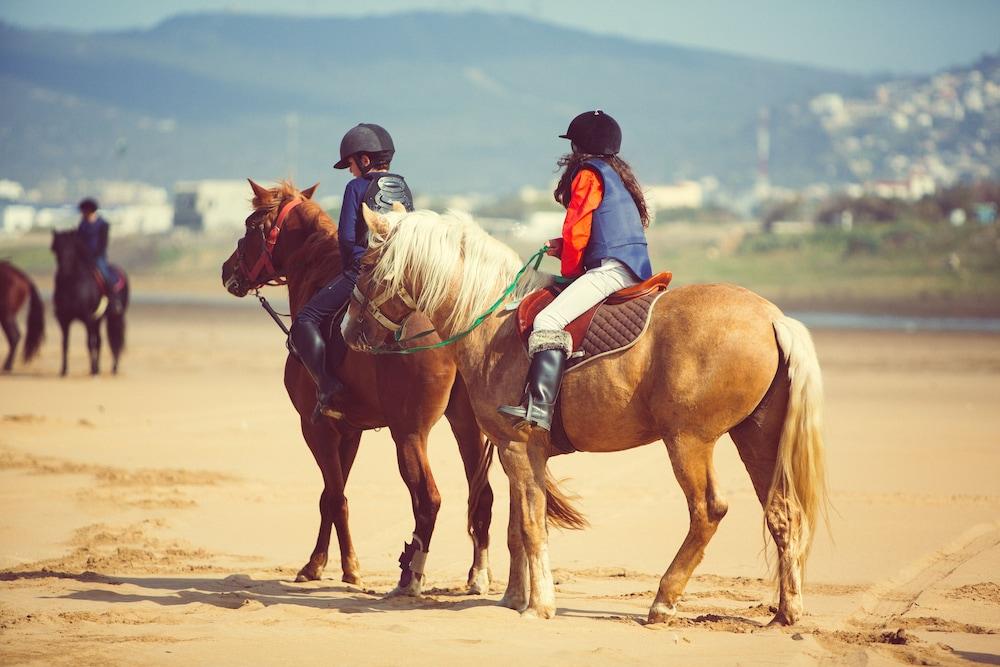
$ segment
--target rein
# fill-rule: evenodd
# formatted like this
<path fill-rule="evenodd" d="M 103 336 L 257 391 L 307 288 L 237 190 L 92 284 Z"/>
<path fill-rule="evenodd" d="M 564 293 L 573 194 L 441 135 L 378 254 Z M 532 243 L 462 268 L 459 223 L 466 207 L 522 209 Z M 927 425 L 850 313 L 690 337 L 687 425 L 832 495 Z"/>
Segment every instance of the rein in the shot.
<path fill-rule="evenodd" d="M 530 257 L 517 273 L 512 282 L 504 291 L 499 298 L 466 329 L 446 339 L 434 344 L 402 348 L 403 344 L 435 333 L 434 328 L 406 338 L 400 338 L 406 319 L 397 324 L 388 319 L 377 307 L 389 299 L 383 299 L 369 308 L 369 300 L 366 296 L 361 304 L 367 312 L 376 311 L 381 318 L 376 318 L 381 325 L 394 333 L 394 347 L 380 346 L 368 350 L 372 354 L 412 354 L 417 352 L 440 348 L 454 343 L 466 336 L 479 326 L 500 307 L 503 302 L 514 292 L 523 275 L 530 266 L 537 271 L 548 247 L 544 244 L 535 254 Z M 401 287 L 398 294 L 408 306 L 415 308 L 415 303 L 408 293 Z M 360 291 L 356 286 L 352 298 L 356 299 Z M 393 326 L 386 326 L 382 319 L 390 322 Z"/>

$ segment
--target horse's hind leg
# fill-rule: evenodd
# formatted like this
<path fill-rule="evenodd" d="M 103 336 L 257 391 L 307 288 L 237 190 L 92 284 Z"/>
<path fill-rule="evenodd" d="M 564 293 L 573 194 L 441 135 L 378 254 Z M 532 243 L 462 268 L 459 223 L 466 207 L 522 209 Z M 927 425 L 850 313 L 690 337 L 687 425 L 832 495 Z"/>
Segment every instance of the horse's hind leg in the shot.
<path fill-rule="evenodd" d="M 468 529 L 473 540 L 473 562 L 470 568 L 467 581 L 470 594 L 484 594 L 489 592 L 490 578 L 488 551 L 493 499 L 493 495 L 488 476 L 492 455 L 492 451 L 485 444 L 469 400 L 467 390 L 461 376 L 456 376 L 446 414 L 459 447 L 469 487 Z"/>
<path fill-rule="evenodd" d="M 87 327 L 87 340 L 91 369 L 91 375 L 99 375 L 99 363 L 101 339 L 100 330 L 99 326 L 101 322 L 88 321 L 86 325 Z"/>
<path fill-rule="evenodd" d="M 784 365 L 782 365 L 761 403 L 749 417 L 731 430 L 730 434 L 747 469 L 760 502 L 764 510 L 766 524 L 775 542 L 778 558 L 779 596 L 778 612 L 771 623 L 787 625 L 795 623 L 802 616 L 801 569 L 800 549 L 796 537 L 802 514 L 788 503 L 782 490 L 776 490 L 770 506 L 766 504 L 774 476 L 780 438 L 784 423 L 788 400 L 788 387 Z"/>
<path fill-rule="evenodd" d="M 21 335 L 14 314 L 4 318 L 0 323 L 9 344 L 9 352 L 4 363 L 3 368 L 3 372 L 11 372 L 13 361 L 17 346 L 20 340 Z"/>
<path fill-rule="evenodd" d="M 689 530 L 681 546 L 660 582 L 659 589 L 648 616 L 648 623 L 666 622 L 675 615 L 677 602 L 680 598 L 693 571 L 703 558 L 706 546 L 715 533 L 720 521 L 726 514 L 729 505 L 721 498 L 713 465 L 714 441 L 705 441 L 689 435 L 682 434 L 664 439 L 675 475 L 687 499 L 690 521 Z"/>

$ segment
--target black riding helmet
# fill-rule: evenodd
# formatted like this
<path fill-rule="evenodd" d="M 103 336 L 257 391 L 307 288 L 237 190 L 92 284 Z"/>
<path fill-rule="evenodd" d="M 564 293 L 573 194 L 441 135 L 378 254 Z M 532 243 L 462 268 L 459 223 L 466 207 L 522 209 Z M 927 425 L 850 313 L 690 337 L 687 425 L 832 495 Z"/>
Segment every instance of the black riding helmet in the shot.
<path fill-rule="evenodd" d="M 390 158 L 394 152 L 394 146 L 390 134 L 382 127 L 376 124 L 366 123 L 361 123 L 348 131 L 342 139 L 340 146 L 340 160 L 332 166 L 336 169 L 346 169 L 349 165 L 349 158 L 359 153 L 388 153 Z"/>
<path fill-rule="evenodd" d="M 621 128 L 614 118 L 600 110 L 595 110 L 582 113 L 575 117 L 571 122 L 565 134 L 558 136 L 570 140 L 577 145 L 582 152 L 595 155 L 615 155 L 620 151 L 622 136 Z"/>
<path fill-rule="evenodd" d="M 78 205 L 78 210 L 83 213 L 88 213 L 95 212 L 100 208 L 96 200 L 88 197 L 80 201 Z"/>

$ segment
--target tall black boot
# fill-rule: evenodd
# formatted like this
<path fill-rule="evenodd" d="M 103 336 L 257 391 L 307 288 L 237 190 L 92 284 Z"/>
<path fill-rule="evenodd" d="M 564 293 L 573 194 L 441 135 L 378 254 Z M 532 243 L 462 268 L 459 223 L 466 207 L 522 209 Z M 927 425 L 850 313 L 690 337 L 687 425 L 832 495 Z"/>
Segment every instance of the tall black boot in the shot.
<path fill-rule="evenodd" d="M 518 425 L 525 423 L 547 431 L 551 431 L 551 424 L 568 353 L 572 347 L 572 340 L 569 334 L 562 330 L 551 331 L 543 330 L 532 332 L 529 340 L 529 350 L 532 354 L 528 375 L 528 383 L 521 404 L 517 406 L 499 406 L 498 413 L 516 418 Z"/>
<path fill-rule="evenodd" d="M 298 356 L 317 386 L 317 403 L 316 414 L 333 408 L 341 397 L 345 388 L 338 378 L 327 371 L 326 358 L 326 343 L 319 328 L 315 323 L 305 320 L 297 320 L 290 329 L 289 342 L 290 349 Z"/>

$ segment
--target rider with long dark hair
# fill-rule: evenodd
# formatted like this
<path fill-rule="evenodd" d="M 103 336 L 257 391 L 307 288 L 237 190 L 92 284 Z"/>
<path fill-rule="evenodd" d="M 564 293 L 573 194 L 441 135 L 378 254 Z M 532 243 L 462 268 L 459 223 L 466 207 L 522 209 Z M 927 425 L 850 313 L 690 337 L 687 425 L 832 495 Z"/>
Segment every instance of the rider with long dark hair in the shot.
<path fill-rule="evenodd" d="M 648 227 L 649 218 L 643 194 L 628 164 L 618 156 L 622 137 L 620 125 L 610 116 L 597 109 L 573 118 L 566 133 L 559 136 L 570 140 L 572 152 L 559 159 L 558 164 L 564 170 L 553 194 L 556 201 L 567 208 L 561 236 L 550 241 L 548 254 L 561 258 L 561 274 L 574 281 L 536 316 L 529 340 L 530 363 L 528 382 L 523 400 L 519 406 L 501 406 L 498 411 L 521 422 L 549 430 L 566 360 L 572 352 L 572 337 L 563 327 L 613 293 L 649 278 L 652 274 L 644 230 Z"/>
<path fill-rule="evenodd" d="M 391 135 L 377 124 L 361 123 L 347 132 L 340 143 L 340 160 L 334 165 L 334 169 L 348 169 L 354 177 L 345 187 L 338 224 L 338 236 L 343 272 L 315 294 L 297 313 L 289 334 L 290 345 L 317 384 L 317 410 L 328 414 L 342 404 L 345 387 L 336 376 L 327 369 L 338 368 L 347 351 L 339 327 L 333 327 L 333 334 L 328 346 L 322 330 L 323 321 L 342 310 L 348 302 L 360 272 L 360 263 L 368 244 L 368 230 L 362 215 L 362 202 L 376 212 L 385 213 L 391 210 L 393 202 L 399 201 L 409 210 L 413 209 L 412 196 L 403 176 L 388 172 L 395 150 Z"/>

